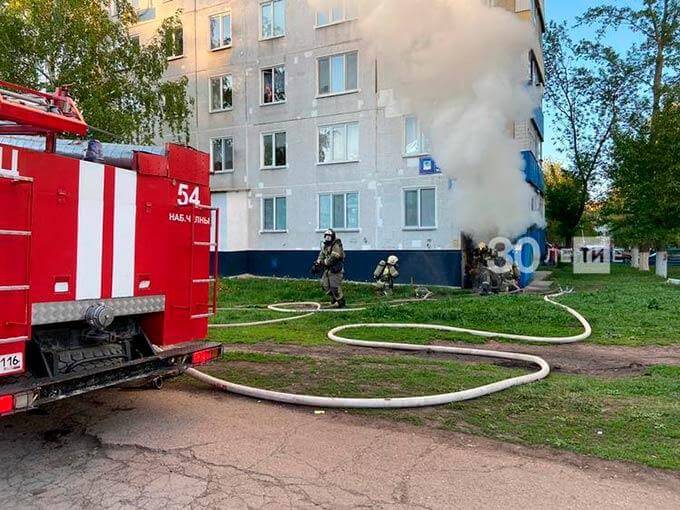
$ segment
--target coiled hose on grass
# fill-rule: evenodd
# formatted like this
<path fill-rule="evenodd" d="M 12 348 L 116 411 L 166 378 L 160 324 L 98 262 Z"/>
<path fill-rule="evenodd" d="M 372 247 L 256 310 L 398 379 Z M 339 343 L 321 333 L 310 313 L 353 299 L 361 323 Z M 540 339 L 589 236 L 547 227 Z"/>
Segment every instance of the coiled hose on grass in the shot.
<path fill-rule="evenodd" d="M 342 336 L 338 333 L 351 329 L 367 328 L 422 329 L 463 333 L 488 338 L 501 338 L 525 341 L 557 344 L 572 343 L 587 339 L 592 333 L 591 326 L 583 316 L 573 309 L 553 300 L 572 291 L 568 290 L 545 296 L 543 300 L 565 310 L 579 321 L 585 330 L 581 334 L 567 337 L 546 337 L 494 332 L 434 324 L 384 323 L 367 323 L 342 325 L 332 329 L 326 334 L 330 340 L 348 345 L 415 352 L 430 352 L 485 357 L 532 363 L 538 367 L 537 371 L 524 375 L 506 379 L 474 388 L 442 394 L 410 397 L 382 398 L 348 398 L 293 394 L 251 387 L 226 381 L 192 368 L 187 370 L 188 375 L 222 390 L 255 398 L 291 404 L 335 408 L 412 408 L 444 404 L 472 399 L 498 392 L 514 386 L 525 384 L 545 378 L 550 372 L 550 366 L 542 357 L 528 354 L 459 347 L 361 340 Z M 298 315 L 277 319 L 243 323 L 211 324 L 210 328 L 224 328 L 247 327 L 298 320 L 321 312 L 332 311 L 352 312 L 362 310 L 366 308 L 342 309 L 324 309 L 316 302 L 270 304 L 267 309 L 288 313 L 297 313 L 301 310 L 292 307 L 309 306 L 312 310 Z"/>

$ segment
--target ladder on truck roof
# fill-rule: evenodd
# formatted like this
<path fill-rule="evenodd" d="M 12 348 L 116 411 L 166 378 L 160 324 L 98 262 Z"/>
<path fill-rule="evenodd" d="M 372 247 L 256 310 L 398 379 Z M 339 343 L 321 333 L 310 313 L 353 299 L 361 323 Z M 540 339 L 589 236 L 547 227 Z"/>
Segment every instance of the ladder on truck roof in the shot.
<path fill-rule="evenodd" d="M 211 317 L 217 313 L 217 297 L 218 287 L 217 282 L 219 262 L 218 261 L 219 254 L 218 250 L 219 222 L 219 217 L 218 208 L 200 204 L 189 204 L 192 206 L 191 239 L 190 273 L 191 283 L 189 294 L 189 315 L 192 320 L 198 319 L 202 319 Z M 196 247 L 207 247 L 213 258 L 212 277 L 195 279 L 193 274 L 194 268 L 194 253 Z M 195 221 L 196 213 L 201 210 L 205 210 L 209 211 L 210 217 L 210 224 L 212 233 L 210 241 L 202 241 L 196 240 L 196 228 L 197 222 Z M 193 287 L 202 285 L 212 285 L 212 292 L 209 292 L 211 302 L 204 304 L 200 303 L 195 305 L 193 301 Z M 195 306 L 207 310 L 204 312 L 201 310 L 194 310 Z M 214 212 L 214 222 L 212 218 Z"/>
<path fill-rule="evenodd" d="M 58 87 L 54 93 L 42 92 L 0 80 L 0 135 L 37 135 L 46 137 L 46 151 L 54 153 L 56 149 L 56 138 L 58 134 L 70 134 L 84 136 L 88 133 L 88 126 L 73 100 L 69 94 L 68 87 Z"/>
<path fill-rule="evenodd" d="M 18 342 L 26 342 L 29 340 L 28 331 L 30 324 L 30 301 L 29 297 L 30 287 L 30 272 L 32 228 L 33 214 L 33 179 L 25 176 L 21 176 L 17 173 L 0 169 L 0 181 L 4 182 L 8 181 L 13 185 L 20 185 L 29 186 L 29 191 L 27 203 L 27 221 L 26 230 L 20 228 L 12 229 L 0 229 L 0 239 L 5 238 L 27 237 L 27 242 L 25 258 L 25 268 L 26 282 L 18 284 L 4 285 L 0 282 L 0 293 L 19 293 L 24 295 L 25 313 L 23 322 L 7 322 L 1 326 L 17 326 L 26 328 L 26 334 L 20 336 L 0 338 L 0 345 Z"/>

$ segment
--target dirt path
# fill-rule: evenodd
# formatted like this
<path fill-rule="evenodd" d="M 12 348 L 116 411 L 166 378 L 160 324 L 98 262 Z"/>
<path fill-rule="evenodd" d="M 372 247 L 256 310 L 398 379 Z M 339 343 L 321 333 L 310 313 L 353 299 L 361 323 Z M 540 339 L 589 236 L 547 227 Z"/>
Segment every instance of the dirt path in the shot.
<path fill-rule="evenodd" d="M 542 357 L 550 364 L 553 371 L 558 372 L 612 377 L 636 375 L 644 372 L 648 366 L 659 365 L 680 365 L 680 346 L 654 347 L 641 347 L 637 348 L 627 347 L 602 346 L 589 344 L 575 344 L 548 346 L 509 344 L 490 341 L 483 344 L 469 344 L 457 342 L 439 342 L 448 345 L 534 354 Z M 261 343 L 244 345 L 225 345 L 226 350 L 250 351 L 265 353 L 277 353 L 339 359 L 355 356 L 407 355 L 440 359 L 451 359 L 451 357 L 437 354 L 412 354 L 380 349 L 370 349 L 340 345 L 316 346 L 312 347 L 286 344 Z M 483 362 L 488 363 L 490 359 L 462 356 L 454 358 L 466 362 Z"/>
<path fill-rule="evenodd" d="M 0 421 L 0 493 L 7 508 L 135 508 L 172 510 L 176 508 L 500 508 L 504 509 L 551 508 L 644 508 L 667 509 L 680 508 L 680 475 L 622 463 L 607 462 L 553 451 L 506 445 L 462 434 L 436 432 L 383 422 L 338 411 L 316 414 L 311 410 L 272 405 L 176 383 L 162 391 L 109 391 L 49 406 L 42 413 L 16 416 Z"/>

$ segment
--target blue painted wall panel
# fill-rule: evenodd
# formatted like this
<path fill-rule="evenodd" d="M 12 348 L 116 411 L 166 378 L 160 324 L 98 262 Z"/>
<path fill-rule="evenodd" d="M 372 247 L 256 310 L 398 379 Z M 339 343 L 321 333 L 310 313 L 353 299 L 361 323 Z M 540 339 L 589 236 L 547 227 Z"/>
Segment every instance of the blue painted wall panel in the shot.
<path fill-rule="evenodd" d="M 393 253 L 400 258 L 400 277 L 397 283 L 409 283 L 438 285 L 461 286 L 462 276 L 462 256 L 460 250 L 409 250 L 395 251 L 364 250 L 360 251 L 346 251 L 345 278 L 354 281 L 372 281 L 372 274 L 379 260 L 383 260 Z M 310 269 L 318 254 L 318 251 L 261 251 L 221 252 L 219 258 L 220 276 L 232 276 L 247 273 L 259 276 L 302 278 L 310 278 Z"/>
<path fill-rule="evenodd" d="M 543 174 L 540 166 L 532 151 L 522 151 L 522 155 L 524 162 L 525 180 L 536 188 L 541 191 L 545 191 L 545 186 Z"/>

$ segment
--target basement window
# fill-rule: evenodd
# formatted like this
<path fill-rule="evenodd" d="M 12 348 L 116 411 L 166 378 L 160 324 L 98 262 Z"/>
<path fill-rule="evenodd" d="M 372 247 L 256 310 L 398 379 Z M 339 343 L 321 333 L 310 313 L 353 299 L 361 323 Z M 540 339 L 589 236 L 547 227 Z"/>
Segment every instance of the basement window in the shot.
<path fill-rule="evenodd" d="M 285 196 L 281 196 L 277 197 L 268 197 L 262 199 L 262 232 L 285 232 L 287 228 L 287 200 Z"/>

